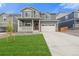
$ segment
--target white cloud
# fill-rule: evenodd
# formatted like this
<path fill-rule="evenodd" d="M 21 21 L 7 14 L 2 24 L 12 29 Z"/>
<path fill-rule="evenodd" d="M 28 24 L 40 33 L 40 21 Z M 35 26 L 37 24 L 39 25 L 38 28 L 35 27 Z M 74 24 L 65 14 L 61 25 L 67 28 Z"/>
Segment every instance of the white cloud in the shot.
<path fill-rule="evenodd" d="M 57 8 L 54 10 L 57 11 L 58 13 L 63 12 L 71 12 L 75 10 L 79 10 L 79 3 L 62 3 L 60 4 L 59 4 Z"/>
<path fill-rule="evenodd" d="M 0 3 L 0 7 L 2 7 L 2 3 Z"/>
<path fill-rule="evenodd" d="M 0 8 L 4 7 L 5 5 L 5 3 L 0 3 Z"/>
<path fill-rule="evenodd" d="M 62 9 L 70 9 L 74 10 L 75 9 L 79 9 L 79 3 L 63 3 L 59 5 Z"/>

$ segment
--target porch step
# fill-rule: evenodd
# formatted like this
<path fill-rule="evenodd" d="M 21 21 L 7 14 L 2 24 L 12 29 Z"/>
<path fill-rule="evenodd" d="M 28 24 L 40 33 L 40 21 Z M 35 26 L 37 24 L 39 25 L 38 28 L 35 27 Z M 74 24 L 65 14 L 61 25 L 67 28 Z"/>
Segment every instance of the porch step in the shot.
<path fill-rule="evenodd" d="M 37 30 L 32 31 L 35 33 L 40 32 Z"/>

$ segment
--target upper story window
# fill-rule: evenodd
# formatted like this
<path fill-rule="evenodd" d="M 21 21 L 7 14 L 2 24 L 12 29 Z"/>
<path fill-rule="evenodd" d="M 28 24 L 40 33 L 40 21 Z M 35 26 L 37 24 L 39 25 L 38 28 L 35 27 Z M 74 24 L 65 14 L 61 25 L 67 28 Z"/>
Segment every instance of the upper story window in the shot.
<path fill-rule="evenodd" d="M 47 14 L 46 17 L 47 18 L 48 18 Z"/>
<path fill-rule="evenodd" d="M 45 15 L 41 15 L 42 19 L 45 19 Z"/>
<path fill-rule="evenodd" d="M 25 12 L 25 17 L 31 17 L 32 13 L 30 11 L 26 11 L 28 12 Z"/>
<path fill-rule="evenodd" d="M 26 14 L 26 18 L 28 16 L 26 12 L 25 16 Z"/>
<path fill-rule="evenodd" d="M 68 19 L 68 16 L 66 14 L 65 19 Z"/>
<path fill-rule="evenodd" d="M 34 12 L 34 18 L 35 16 L 35 10 Z"/>
<path fill-rule="evenodd" d="M 7 19 L 7 17 L 5 16 L 3 16 L 3 20 L 6 21 Z"/>
<path fill-rule="evenodd" d="M 74 16 L 75 18 L 79 18 L 79 13 L 77 11 Z"/>
<path fill-rule="evenodd" d="M 77 13 L 77 18 L 79 18 L 79 13 Z"/>

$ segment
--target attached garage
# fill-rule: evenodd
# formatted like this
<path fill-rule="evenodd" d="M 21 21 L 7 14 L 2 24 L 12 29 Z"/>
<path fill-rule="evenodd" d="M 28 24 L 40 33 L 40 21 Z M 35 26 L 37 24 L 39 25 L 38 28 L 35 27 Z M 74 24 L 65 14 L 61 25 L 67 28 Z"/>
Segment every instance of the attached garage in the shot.
<path fill-rule="evenodd" d="M 6 28 L 4 27 L 0 27 L 0 32 L 5 32 L 6 30 Z"/>
<path fill-rule="evenodd" d="M 56 29 L 56 22 L 52 21 L 41 21 L 41 31 L 44 32 L 49 32 L 57 30 Z"/>

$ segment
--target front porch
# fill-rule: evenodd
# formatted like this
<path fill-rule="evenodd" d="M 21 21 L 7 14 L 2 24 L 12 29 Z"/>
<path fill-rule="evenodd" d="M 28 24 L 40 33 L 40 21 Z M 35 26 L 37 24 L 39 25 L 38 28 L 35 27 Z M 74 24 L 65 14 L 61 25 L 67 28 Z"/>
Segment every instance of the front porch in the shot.
<path fill-rule="evenodd" d="M 38 31 L 39 33 L 40 29 L 40 20 L 38 19 L 27 19 L 22 18 L 18 19 L 18 32 L 31 32 Z"/>

